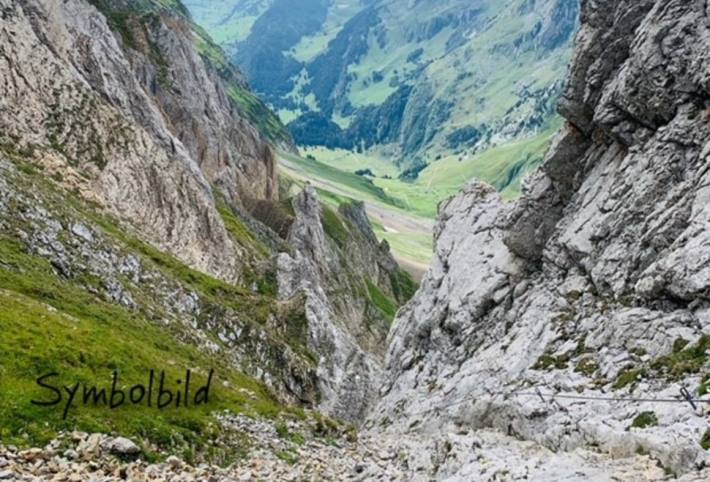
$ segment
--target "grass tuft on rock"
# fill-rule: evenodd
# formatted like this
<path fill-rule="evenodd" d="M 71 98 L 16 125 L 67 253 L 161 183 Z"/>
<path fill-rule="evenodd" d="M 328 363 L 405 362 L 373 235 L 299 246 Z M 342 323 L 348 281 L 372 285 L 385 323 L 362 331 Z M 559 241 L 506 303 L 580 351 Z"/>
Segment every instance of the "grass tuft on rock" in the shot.
<path fill-rule="evenodd" d="M 703 396 L 709 393 L 710 391 L 710 373 L 705 373 L 701 379 L 701 383 L 698 387 L 697 392 L 699 396 Z"/>
<path fill-rule="evenodd" d="M 351 236 L 351 235 L 341 217 L 332 209 L 326 205 L 322 205 L 322 213 L 321 220 L 323 228 L 327 236 L 329 236 L 340 248 L 344 248 L 347 244 Z"/>
<path fill-rule="evenodd" d="M 676 340 L 673 346 L 673 352 L 656 360 L 651 364 L 651 368 L 659 371 L 666 375 L 671 379 L 675 380 L 680 379 L 689 374 L 699 373 L 707 361 L 708 356 L 707 354 L 710 349 L 710 336 L 704 334 L 696 343 L 690 346 L 686 340 L 680 339 Z"/>
<path fill-rule="evenodd" d="M 643 429 L 656 426 L 658 425 L 658 420 L 656 414 L 652 411 L 645 411 L 636 416 L 627 430 L 632 428 L 636 428 Z"/>
<path fill-rule="evenodd" d="M 710 429 L 708 429 L 703 435 L 700 442 L 701 447 L 705 450 L 710 450 Z"/>
<path fill-rule="evenodd" d="M 569 354 L 564 354 L 557 356 L 548 353 L 541 355 L 535 364 L 531 369 L 538 370 L 543 370 L 550 371 L 554 369 L 558 369 L 559 370 L 567 368 L 570 358 Z"/>
<path fill-rule="evenodd" d="M 381 291 L 375 284 L 368 280 L 366 280 L 368 295 L 370 300 L 390 321 L 394 319 L 397 311 L 397 304 Z"/>
<path fill-rule="evenodd" d="M 612 387 L 614 389 L 619 390 L 624 388 L 635 383 L 647 373 L 644 369 L 627 369 L 620 373 Z"/>
<path fill-rule="evenodd" d="M 585 357 L 580 359 L 575 368 L 575 372 L 581 373 L 585 375 L 590 377 L 594 375 L 599 367 L 597 363 L 593 358 L 589 357 Z"/>
<path fill-rule="evenodd" d="M 217 210 L 227 230 L 231 235 L 235 242 L 247 250 L 254 256 L 261 259 L 267 259 L 270 255 L 269 249 L 259 240 L 255 237 L 245 224 L 234 212 L 229 206 L 221 195 L 215 193 L 216 204 Z"/>

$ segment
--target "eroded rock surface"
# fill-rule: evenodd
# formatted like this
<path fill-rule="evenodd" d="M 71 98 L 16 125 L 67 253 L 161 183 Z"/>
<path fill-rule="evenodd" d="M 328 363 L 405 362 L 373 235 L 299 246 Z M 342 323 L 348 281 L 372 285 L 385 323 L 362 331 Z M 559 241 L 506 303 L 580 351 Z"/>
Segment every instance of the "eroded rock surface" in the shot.
<path fill-rule="evenodd" d="M 194 267 L 230 281 L 239 277 L 245 252 L 231 240 L 214 206 L 211 184 L 218 185 L 234 203 L 253 198 L 266 200 L 275 196 L 276 169 L 271 149 L 228 99 L 227 88 L 215 69 L 203 61 L 195 45 L 194 33 L 183 19 L 166 12 L 128 19 L 122 36 L 112 31 L 105 16 L 87 2 L 79 0 L 57 2 L 46 0 L 2 1 L 2 22 L 0 32 L 0 132 L 0 143 L 35 158 L 46 167 L 48 175 L 55 176 L 131 224 L 147 239 Z"/>
<path fill-rule="evenodd" d="M 318 370 L 322 399 L 320 406 L 325 412 L 352 422 L 360 422 L 377 393 L 384 354 L 383 349 L 390 321 L 372 299 L 380 294 L 402 304 L 408 295 L 400 284 L 400 276 L 404 276 L 394 260 L 386 243 L 379 244 L 368 222 L 362 203 L 340 207 L 341 219 L 325 212 L 313 187 L 308 185 L 292 202 L 295 218 L 290 228 L 287 240 L 293 251 L 289 253 L 280 253 L 277 258 L 279 294 L 284 300 L 304 295 L 308 326 L 309 348 L 319 359 Z"/>
<path fill-rule="evenodd" d="M 701 379 L 708 370 L 710 287 L 709 133 L 710 83 L 708 6 L 703 1 L 609 1 L 583 1 L 581 25 L 568 88 L 560 109 L 568 122 L 555 141 L 544 165 L 527 180 L 521 201 L 506 206 L 486 187 L 475 183 L 440 210 L 435 261 L 415 299 L 398 316 L 390 341 L 383 398 L 371 418 L 373 426 L 389 426 L 391 430 L 428 434 L 492 426 L 524 440 L 535 441 L 559 452 L 593 446 L 618 458 L 647 452 L 670 472 L 694 474 L 710 462 L 701 442 L 707 430 L 707 403 L 694 410 L 678 393 L 684 385 L 697 399 L 705 393 Z M 678 403 L 638 402 L 553 397 L 672 398 Z M 639 422 L 644 411 L 654 414 L 649 425 Z"/>

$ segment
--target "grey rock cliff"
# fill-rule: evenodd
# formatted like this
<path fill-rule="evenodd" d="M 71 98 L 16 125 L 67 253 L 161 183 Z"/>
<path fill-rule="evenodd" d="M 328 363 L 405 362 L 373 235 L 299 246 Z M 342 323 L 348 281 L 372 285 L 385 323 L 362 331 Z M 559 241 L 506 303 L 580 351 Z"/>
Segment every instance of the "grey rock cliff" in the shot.
<path fill-rule="evenodd" d="M 306 298 L 306 317 L 308 321 L 309 347 L 319 358 L 318 369 L 319 388 L 322 395 L 321 410 L 355 421 L 359 418 L 375 389 L 375 383 L 380 374 L 380 365 L 373 355 L 363 350 L 353 335 L 339 318 L 325 288 L 329 280 L 328 267 L 338 259 L 329 245 L 320 221 L 320 205 L 313 189 L 307 188 L 303 193 L 295 198 L 293 202 L 296 213 L 296 219 L 289 235 L 289 241 L 296 249 L 294 257 L 286 253 L 281 253 L 277 260 L 279 272 L 279 294 L 286 299 L 302 293 Z"/>
<path fill-rule="evenodd" d="M 228 280 L 239 279 L 244 251 L 230 238 L 214 206 L 210 184 L 218 186 L 235 205 L 246 199 L 270 199 L 275 197 L 275 164 L 269 147 L 231 104 L 216 71 L 199 56 L 192 32 L 184 20 L 167 12 L 126 20 L 130 34 L 122 36 L 112 31 L 105 16 L 85 1 L 3 0 L 0 36 L 0 142 L 33 157 L 52 175 L 131 224 L 141 236 L 195 268 Z"/>
<path fill-rule="evenodd" d="M 194 45 L 196 35 L 188 21 L 175 15 L 163 14 L 152 19 L 143 31 L 146 53 L 135 50 L 128 51 L 137 77 L 159 106 L 168 122 L 168 127 L 198 163 L 207 180 L 218 187 L 234 204 L 246 201 L 275 198 L 278 194 L 276 161 L 270 147 L 257 130 L 244 118 L 230 98 L 229 89 L 249 89 L 239 72 L 226 65 L 221 72 L 204 60 Z M 166 65 L 156 67 L 150 56 L 153 50 L 158 50 Z"/>
<path fill-rule="evenodd" d="M 678 393 L 683 385 L 698 398 L 703 374 L 707 373 L 710 324 L 710 226 L 709 189 L 710 34 L 706 1 L 613 1 L 585 0 L 568 88 L 559 108 L 568 121 L 554 142 L 545 164 L 527 180 L 522 199 L 511 205 L 503 204 L 489 188 L 475 183 L 441 207 L 434 264 L 415 297 L 399 314 L 390 338 L 383 398 L 371 417 L 372 423 L 428 434 L 492 426 L 518 438 L 535 441 L 559 452 L 592 445 L 619 458 L 646 452 L 673 473 L 693 472 L 710 462 L 700 443 L 707 429 L 705 404 L 694 411 Z M 566 397 L 676 399 L 679 403 L 571 399 Z M 652 412 L 657 421 L 641 429 L 637 417 L 643 412 Z"/>
<path fill-rule="evenodd" d="M 286 300 L 305 295 L 306 317 L 308 323 L 309 343 L 308 348 L 319 358 L 318 373 L 322 397 L 320 407 L 325 412 L 352 422 L 361 421 L 377 393 L 384 353 L 384 344 L 389 325 L 386 315 L 372 301 L 372 290 L 376 290 L 396 303 L 404 303 L 406 294 L 401 292 L 397 284 L 398 277 L 402 275 L 387 246 L 379 245 L 369 224 L 362 203 L 341 207 L 341 217 L 326 214 L 314 189 L 308 184 L 292 201 L 295 218 L 290 228 L 287 241 L 293 249 L 293 253 L 280 253 L 277 257 L 279 296 Z M 336 235 L 341 229 L 348 234 L 341 237 Z"/>

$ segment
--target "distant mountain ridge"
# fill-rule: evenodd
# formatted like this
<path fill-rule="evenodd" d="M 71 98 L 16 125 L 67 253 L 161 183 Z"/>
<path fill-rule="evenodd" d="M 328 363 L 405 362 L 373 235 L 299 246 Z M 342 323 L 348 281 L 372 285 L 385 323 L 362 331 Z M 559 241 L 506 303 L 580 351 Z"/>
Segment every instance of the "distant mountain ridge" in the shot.
<path fill-rule="evenodd" d="M 485 0 L 410 1 L 396 0 L 349 1 L 305 0 L 296 9 L 286 0 L 259 1 L 237 0 L 213 2 L 190 0 L 185 3 L 197 21 L 212 33 L 243 69 L 256 92 L 278 111 L 299 144 L 346 148 L 352 150 L 388 146 L 387 152 L 404 170 L 429 164 L 439 157 L 454 154 L 466 155 L 542 132 L 557 118 L 553 107 L 562 90 L 579 11 L 579 0 L 512 0 L 504 2 Z"/>

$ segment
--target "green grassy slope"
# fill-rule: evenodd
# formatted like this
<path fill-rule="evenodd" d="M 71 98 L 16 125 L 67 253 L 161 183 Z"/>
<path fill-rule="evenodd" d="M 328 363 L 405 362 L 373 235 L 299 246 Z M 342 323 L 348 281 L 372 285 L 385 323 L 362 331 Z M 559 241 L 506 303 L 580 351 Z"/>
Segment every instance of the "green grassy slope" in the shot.
<path fill-rule="evenodd" d="M 448 197 L 457 191 L 471 179 L 479 179 L 489 183 L 498 189 L 506 199 L 513 199 L 519 195 L 520 183 L 524 175 L 542 162 L 545 153 L 550 143 L 551 138 L 559 126 L 559 122 L 554 122 L 551 127 L 536 136 L 508 143 L 474 155 L 456 155 L 448 156 L 424 169 L 417 180 L 416 185 L 424 187 L 436 186 L 439 192 Z"/>
<path fill-rule="evenodd" d="M 301 411 L 283 406 L 265 386 L 240 371 L 211 327 L 216 313 L 227 319 L 239 312 L 246 333 L 253 331 L 264 352 L 290 350 L 302 356 L 304 366 L 314 366 L 314 359 L 284 321 L 288 338 L 265 325 L 269 316 L 284 317 L 268 289 L 261 295 L 241 286 L 232 285 L 193 270 L 172 257 L 134 238 L 90 205 L 46 179 L 42 171 L 13 154 L 14 169 L 1 169 L 2 179 L 19 192 L 33 193 L 31 198 L 61 224 L 71 226 L 78 222 L 90 227 L 112 251 L 138 259 L 143 273 L 138 286 L 127 277 L 119 279 L 134 301 L 133 308 L 108 299 L 104 293 L 106 280 L 75 264 L 68 278 L 48 259 L 36 254 L 19 233 L 33 233 L 38 226 L 18 213 L 33 211 L 16 198 L 10 198 L 15 211 L 0 211 L 0 225 L 5 226 L 0 239 L 0 439 L 22 446 L 44 444 L 61 430 L 119 433 L 142 442 L 145 456 L 174 453 L 222 463 L 239 454 L 241 447 L 220 448 L 211 444 L 216 428 L 213 413 L 222 410 L 262 417 L 302 416 Z M 175 391 L 187 368 L 192 370 L 194 387 L 205 383 L 210 368 L 215 370 L 209 404 L 188 409 L 167 408 L 161 411 L 143 404 L 117 407 L 75 405 L 63 419 L 64 404 L 48 408 L 30 403 L 54 398 L 52 393 L 36 385 L 36 378 L 56 371 L 58 377 L 51 384 L 72 386 L 79 382 L 110 389 L 112 372 L 119 371 L 120 388 L 126 389 L 138 383 L 147 384 L 149 369 L 167 372 L 166 385 Z M 183 326 L 163 300 L 164 289 L 194 292 L 202 311 L 194 328 Z M 219 351 L 209 351 L 200 346 L 193 331 L 202 332 Z M 66 250 L 78 249 L 70 238 L 60 238 Z M 262 249 L 253 238 L 241 238 L 255 250 Z M 298 314 L 286 319 L 298 324 Z M 116 256 L 109 250 L 103 256 Z"/>
<path fill-rule="evenodd" d="M 325 21 L 322 26 L 319 32 L 302 38 L 298 44 L 292 48 L 291 54 L 297 59 L 303 62 L 311 61 L 326 48 L 329 42 L 333 40 L 347 22 L 361 11 L 362 7 L 361 3 L 356 1 L 339 1 L 332 4 Z"/>
<path fill-rule="evenodd" d="M 472 155 L 449 155 L 423 169 L 415 181 L 405 182 L 395 177 L 398 171 L 394 166 L 375 152 L 361 154 L 340 150 L 330 150 L 323 148 L 307 149 L 303 153 L 316 159 L 306 159 L 296 156 L 290 156 L 306 173 L 316 179 L 324 180 L 346 191 L 354 197 L 376 201 L 411 214 L 428 218 L 436 218 L 438 203 L 454 195 L 470 180 L 478 179 L 489 183 L 498 189 L 507 200 L 519 196 L 520 183 L 525 174 L 541 163 L 552 136 L 559 126 L 556 121 L 550 128 L 533 137 L 512 142 Z M 375 176 L 359 176 L 354 173 L 368 168 Z"/>
<path fill-rule="evenodd" d="M 285 410 L 263 386 L 219 361 L 203 354 L 193 346 L 178 342 L 171 333 L 127 311 L 93 299 L 80 289 L 51 281 L 51 269 L 36 259 L 31 259 L 6 239 L 0 241 L 0 258 L 4 264 L 10 256 L 18 265 L 34 267 L 19 278 L 0 270 L 0 324 L 4 332 L 0 344 L 0 374 L 2 389 L 0 396 L 0 438 L 6 443 L 40 445 L 49 441 L 60 430 L 80 430 L 92 432 L 119 433 L 144 442 L 145 455 L 152 456 L 157 449 L 185 454 L 197 450 L 210 450 L 208 439 L 213 436 L 213 412 L 219 410 L 273 417 Z M 63 420 L 68 394 L 63 393 L 64 403 L 51 407 L 33 405 L 30 400 L 47 401 L 55 396 L 35 383 L 38 377 L 54 372 L 60 376 L 46 381 L 54 386 L 72 386 L 78 382 L 110 390 L 112 373 L 117 370 L 122 390 L 139 383 L 147 386 L 150 368 L 166 371 L 167 385 L 172 391 L 180 388 L 175 380 L 185 380 L 185 369 L 191 368 L 193 387 L 205 384 L 209 369 L 216 369 L 216 378 L 212 383 L 210 404 L 182 409 L 172 407 L 162 410 L 141 405 L 125 405 L 113 410 L 105 406 L 74 404 Z M 222 459 L 230 455 L 212 452 L 211 457 Z"/>
<path fill-rule="evenodd" d="M 396 208 L 404 209 L 404 207 L 398 199 L 388 196 L 382 189 L 377 187 L 373 182 L 366 178 L 350 173 L 344 171 L 336 167 L 330 166 L 315 159 L 303 157 L 299 155 L 284 152 L 280 152 L 282 160 L 286 162 L 289 167 L 297 166 L 303 173 L 312 178 L 321 180 L 341 188 L 348 193 L 356 194 L 359 199 L 374 201 Z"/>
<path fill-rule="evenodd" d="M 232 0 L 182 0 L 192 14 L 196 22 L 208 28 L 212 36 L 216 42 L 227 45 L 231 43 L 243 40 L 247 37 L 253 24 L 272 2 L 268 0 L 240 0 L 236 2 Z"/>

